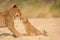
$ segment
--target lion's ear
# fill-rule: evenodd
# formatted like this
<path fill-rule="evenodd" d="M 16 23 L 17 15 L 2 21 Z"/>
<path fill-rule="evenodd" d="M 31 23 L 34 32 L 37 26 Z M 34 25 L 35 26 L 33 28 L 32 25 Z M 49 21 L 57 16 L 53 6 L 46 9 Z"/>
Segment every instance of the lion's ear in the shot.
<path fill-rule="evenodd" d="M 17 6 L 18 5 L 14 5 L 13 8 L 16 8 Z"/>

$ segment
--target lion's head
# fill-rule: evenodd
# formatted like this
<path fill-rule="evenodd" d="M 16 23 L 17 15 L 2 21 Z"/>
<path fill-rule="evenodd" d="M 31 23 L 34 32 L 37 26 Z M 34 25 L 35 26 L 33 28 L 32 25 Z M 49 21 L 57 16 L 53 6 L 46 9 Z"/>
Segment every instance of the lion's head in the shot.
<path fill-rule="evenodd" d="M 16 5 L 11 6 L 13 7 L 9 7 L 11 8 L 7 11 L 9 11 L 9 15 L 16 17 L 21 16 L 21 13 L 19 7 Z"/>

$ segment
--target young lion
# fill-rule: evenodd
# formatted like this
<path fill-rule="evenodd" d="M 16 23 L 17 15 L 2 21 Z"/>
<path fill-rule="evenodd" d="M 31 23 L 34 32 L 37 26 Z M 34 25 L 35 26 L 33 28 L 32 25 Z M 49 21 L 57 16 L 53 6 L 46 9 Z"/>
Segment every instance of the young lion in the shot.
<path fill-rule="evenodd" d="M 15 5 L 12 7 L 7 11 L 0 13 L 0 28 L 8 27 L 6 28 L 10 29 L 11 32 L 17 37 L 21 36 L 20 35 L 20 33 L 16 31 L 16 29 L 14 27 L 14 21 L 15 17 L 20 16 L 19 12 L 20 14 L 20 9 L 15 6 L 17 5 Z"/>
<path fill-rule="evenodd" d="M 26 17 L 24 17 L 21 13 L 19 8 L 15 5 L 14 6 L 9 9 L 9 10 L 2 13 L 0 13 L 0 19 L 1 21 L 0 22 L 1 26 L 0 27 L 6 27 L 6 26 L 10 29 L 12 33 L 14 33 L 15 36 L 18 37 L 20 36 L 20 33 L 16 31 L 16 29 L 14 27 L 14 20 L 16 17 L 20 17 L 20 19 L 23 23 L 25 26 L 26 32 L 27 30 L 27 35 L 30 35 L 28 36 L 33 35 L 42 35 L 40 34 L 45 35 L 47 34 L 42 33 L 38 30 L 32 25 L 31 24 Z M 2 24 L 1 25 L 1 23 L 2 23 Z M 3 26 L 3 24 L 4 24 L 4 25 Z M 45 31 L 45 33 L 46 33 L 46 32 Z"/>

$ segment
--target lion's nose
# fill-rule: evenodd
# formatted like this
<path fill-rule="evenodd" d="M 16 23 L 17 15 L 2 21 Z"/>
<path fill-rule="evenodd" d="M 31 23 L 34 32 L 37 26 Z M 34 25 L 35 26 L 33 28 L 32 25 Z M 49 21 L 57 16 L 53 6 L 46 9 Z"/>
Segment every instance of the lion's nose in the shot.
<path fill-rule="evenodd" d="M 20 15 L 15 15 L 18 17 Z"/>
<path fill-rule="evenodd" d="M 18 17 L 19 15 L 19 13 L 14 14 Z"/>

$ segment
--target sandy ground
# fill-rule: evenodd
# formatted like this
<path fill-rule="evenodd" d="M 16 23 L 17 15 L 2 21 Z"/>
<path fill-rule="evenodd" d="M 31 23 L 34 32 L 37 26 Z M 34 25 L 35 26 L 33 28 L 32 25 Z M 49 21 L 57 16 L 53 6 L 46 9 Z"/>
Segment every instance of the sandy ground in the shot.
<path fill-rule="evenodd" d="M 35 27 L 42 32 L 44 31 L 42 30 L 46 30 L 47 32 L 47 34 L 48 36 L 41 35 L 37 36 L 24 36 L 22 35 L 21 37 L 17 38 L 13 37 L 11 31 L 7 28 L 0 28 L 0 40 L 60 40 L 60 18 L 32 18 L 28 20 L 30 21 L 33 26 L 34 24 L 34 28 Z M 25 31 L 23 23 L 18 19 L 20 18 L 18 18 L 13 22 L 15 22 L 15 26 L 16 30 L 22 34 L 26 34 L 26 31 Z"/>

